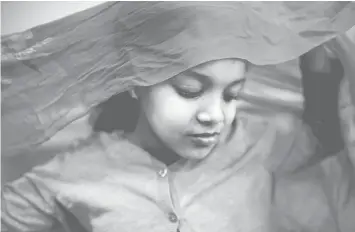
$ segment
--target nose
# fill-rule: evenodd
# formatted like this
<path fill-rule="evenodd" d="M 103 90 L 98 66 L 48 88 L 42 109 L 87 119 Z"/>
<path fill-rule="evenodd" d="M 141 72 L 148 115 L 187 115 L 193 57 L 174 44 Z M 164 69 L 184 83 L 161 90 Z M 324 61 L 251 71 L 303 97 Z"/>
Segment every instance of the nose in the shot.
<path fill-rule="evenodd" d="M 216 98 L 208 100 L 207 100 L 204 105 L 200 110 L 197 115 L 197 119 L 201 124 L 208 125 L 214 125 L 219 124 L 223 122 L 225 117 L 224 110 L 224 102 L 222 102 L 222 99 Z"/>
<path fill-rule="evenodd" d="M 348 124 L 348 140 L 350 140 L 350 143 L 354 145 L 355 147 L 355 120 L 353 117 L 352 120 L 350 124 L 349 126 Z"/>

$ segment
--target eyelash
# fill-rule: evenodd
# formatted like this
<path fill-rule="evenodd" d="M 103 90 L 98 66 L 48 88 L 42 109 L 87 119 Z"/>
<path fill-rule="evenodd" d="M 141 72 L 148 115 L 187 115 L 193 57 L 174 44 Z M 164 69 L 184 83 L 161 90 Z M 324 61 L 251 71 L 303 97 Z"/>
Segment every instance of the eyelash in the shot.
<path fill-rule="evenodd" d="M 190 91 L 183 90 L 179 89 L 177 89 L 178 94 L 183 97 L 189 99 L 193 99 L 199 97 L 202 93 L 203 91 L 194 92 Z M 229 102 L 233 100 L 238 100 L 239 96 L 239 94 L 235 96 L 231 95 L 224 95 L 223 98 L 226 102 Z"/>
<path fill-rule="evenodd" d="M 238 96 L 225 96 L 224 99 L 226 102 L 232 101 L 233 100 L 237 100 L 238 98 Z"/>
<path fill-rule="evenodd" d="M 202 91 L 203 90 L 199 91 L 195 91 L 197 92 L 185 90 L 180 89 L 176 89 L 177 93 L 181 96 L 185 98 L 190 99 L 196 98 L 201 95 Z"/>

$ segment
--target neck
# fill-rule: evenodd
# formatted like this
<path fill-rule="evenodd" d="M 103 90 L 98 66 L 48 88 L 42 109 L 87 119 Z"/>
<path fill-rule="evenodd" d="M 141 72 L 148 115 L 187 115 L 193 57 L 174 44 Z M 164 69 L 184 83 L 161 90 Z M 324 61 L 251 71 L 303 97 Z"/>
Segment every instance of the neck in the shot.
<path fill-rule="evenodd" d="M 144 116 L 140 115 L 138 120 L 137 125 L 133 132 L 128 135 L 129 140 L 133 143 L 145 150 L 154 157 L 168 166 L 172 165 L 181 159 L 177 154 L 166 147 L 153 131 L 149 125 L 149 124 Z"/>

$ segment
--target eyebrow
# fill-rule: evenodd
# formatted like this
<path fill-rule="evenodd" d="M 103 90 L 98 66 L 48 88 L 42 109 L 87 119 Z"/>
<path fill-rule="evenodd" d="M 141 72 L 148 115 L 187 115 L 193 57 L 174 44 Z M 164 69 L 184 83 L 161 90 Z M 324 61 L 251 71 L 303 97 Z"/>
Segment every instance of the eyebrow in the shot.
<path fill-rule="evenodd" d="M 246 82 L 246 78 L 244 77 L 240 79 L 232 82 L 229 86 L 240 85 L 245 83 Z"/>
<path fill-rule="evenodd" d="M 201 73 L 195 71 L 189 70 L 188 70 L 184 73 L 187 74 L 189 76 L 191 76 L 196 78 L 202 81 L 206 80 L 206 78 L 209 82 L 210 81 L 210 77 Z"/>
<path fill-rule="evenodd" d="M 189 76 L 194 77 L 201 81 L 207 81 L 211 82 L 210 78 L 209 76 L 198 72 L 199 71 L 188 70 L 184 72 L 186 73 L 185 74 Z M 234 81 L 228 85 L 228 87 L 238 85 L 244 84 L 246 80 L 245 76 L 241 77 L 243 78 Z"/>

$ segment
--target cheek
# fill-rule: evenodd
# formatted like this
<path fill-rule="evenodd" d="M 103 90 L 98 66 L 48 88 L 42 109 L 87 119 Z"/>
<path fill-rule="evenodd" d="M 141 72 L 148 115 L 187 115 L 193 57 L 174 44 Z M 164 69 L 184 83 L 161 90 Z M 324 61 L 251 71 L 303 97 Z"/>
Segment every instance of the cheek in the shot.
<path fill-rule="evenodd" d="M 186 127 L 188 127 L 193 119 L 195 114 L 195 109 L 192 104 L 188 101 L 182 98 L 178 95 L 172 89 L 165 87 L 167 88 L 156 88 L 147 95 L 144 100 L 144 105 L 146 114 L 148 119 L 152 125 L 156 129 L 161 129 L 167 132 L 174 130 L 186 130 Z"/>
<path fill-rule="evenodd" d="M 230 125 L 232 123 L 236 116 L 237 110 L 237 104 L 238 103 L 235 102 L 231 103 L 226 106 L 225 113 L 225 123 L 226 125 Z"/>

